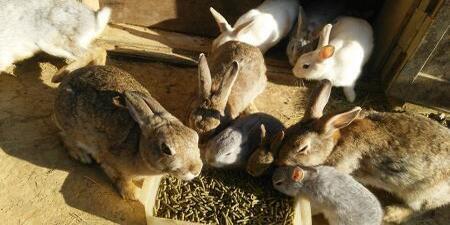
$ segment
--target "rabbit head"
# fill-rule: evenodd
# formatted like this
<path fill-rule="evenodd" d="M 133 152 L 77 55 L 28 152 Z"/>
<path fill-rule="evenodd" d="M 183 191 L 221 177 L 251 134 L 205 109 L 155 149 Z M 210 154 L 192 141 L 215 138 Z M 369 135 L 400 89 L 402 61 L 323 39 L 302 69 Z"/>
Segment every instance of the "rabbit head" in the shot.
<path fill-rule="evenodd" d="M 332 68 L 332 60 L 334 53 L 335 47 L 329 44 L 329 39 L 332 27 L 332 24 L 326 24 L 323 28 L 319 38 L 319 43 L 317 49 L 313 51 L 304 54 L 299 57 L 293 69 L 293 72 L 296 77 L 302 78 L 310 80 L 321 80 L 326 78 L 326 76 Z"/>
<path fill-rule="evenodd" d="M 225 110 L 231 90 L 236 80 L 239 70 L 239 64 L 235 61 L 225 70 L 223 75 L 215 76 L 220 79 L 215 79 L 213 83 L 211 77 L 211 73 L 206 58 L 204 54 L 200 54 L 198 67 L 199 87 L 199 93 L 198 100 L 194 108 L 189 115 L 189 125 L 200 134 L 203 135 L 217 128 L 225 118 Z"/>
<path fill-rule="evenodd" d="M 139 145 L 139 152 L 142 159 L 149 169 L 156 170 L 173 175 L 185 180 L 191 180 L 200 174 L 202 168 L 202 164 L 198 142 L 199 138 L 197 133 L 191 129 L 185 126 L 176 118 L 169 113 L 154 99 L 149 95 L 145 95 L 138 92 L 127 91 L 125 94 L 126 104 L 132 117 L 138 124 L 141 130 L 141 135 Z"/>
<path fill-rule="evenodd" d="M 318 172 L 313 168 L 307 168 L 303 169 L 298 166 L 284 166 L 282 167 L 278 167 L 274 172 L 272 178 L 272 182 L 275 189 L 289 196 L 294 197 L 298 194 L 299 190 L 304 186 L 304 182 Z"/>
<path fill-rule="evenodd" d="M 237 130 L 232 126 L 227 128 L 217 135 L 208 141 L 205 146 L 205 157 L 208 164 L 212 166 L 217 168 L 230 167 L 237 167 L 241 166 L 245 164 L 250 154 L 254 148 L 257 143 L 256 139 L 259 139 L 259 129 L 259 123 L 255 122 L 256 123 L 248 123 L 241 129 Z"/>
<path fill-rule="evenodd" d="M 213 52 L 220 46 L 225 43 L 229 41 L 236 40 L 238 40 L 238 35 L 247 32 L 253 22 L 253 20 L 245 22 L 246 23 L 241 24 L 234 28 L 233 28 L 221 14 L 214 9 L 215 8 L 210 7 L 210 11 L 216 22 L 221 33 L 220 34 L 217 38 L 213 40 L 211 48 L 211 52 Z"/>
<path fill-rule="evenodd" d="M 255 177 L 261 176 L 266 171 L 270 168 L 273 163 L 284 136 L 284 131 L 280 131 L 273 137 L 269 140 L 266 134 L 266 130 L 264 124 L 261 124 L 260 129 L 260 141 L 259 145 L 255 151 L 251 155 L 247 162 L 246 171 L 251 175 Z"/>
<path fill-rule="evenodd" d="M 332 87 L 331 82 L 327 80 L 322 80 L 318 88 L 314 89 L 304 116 L 301 121 L 288 129 L 279 152 L 276 164 L 281 165 L 291 165 L 314 166 L 324 163 L 327 158 L 332 152 L 340 137 L 339 129 L 347 126 L 360 116 L 361 107 L 356 107 L 350 110 L 340 113 L 332 113 L 327 115 L 323 115 L 323 111 L 329 99 Z"/>

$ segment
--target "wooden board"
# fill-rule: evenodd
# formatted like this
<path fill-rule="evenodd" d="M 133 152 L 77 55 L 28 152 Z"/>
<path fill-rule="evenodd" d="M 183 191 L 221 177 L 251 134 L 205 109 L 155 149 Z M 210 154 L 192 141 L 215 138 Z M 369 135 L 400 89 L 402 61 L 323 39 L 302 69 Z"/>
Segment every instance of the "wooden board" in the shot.
<path fill-rule="evenodd" d="M 134 0 L 100 0 L 101 6 L 107 6 L 113 9 L 112 18 L 112 22 L 120 23 L 124 23 L 136 25 L 195 35 L 207 36 L 212 37 L 216 36 L 219 32 L 214 20 L 209 11 L 210 5 L 223 14 L 230 24 L 234 24 L 238 17 L 250 9 L 260 4 L 264 0 L 248 0 L 244 1 L 238 0 L 154 0 L 150 1 Z"/>
<path fill-rule="evenodd" d="M 160 61 L 171 63 L 196 66 L 198 57 L 200 53 L 209 53 L 211 43 L 213 39 L 201 37 L 147 28 L 139 26 L 124 24 L 117 24 L 113 23 L 108 27 L 99 39 L 96 44 L 114 53 L 143 58 L 147 58 Z M 270 57 L 266 57 L 266 63 L 268 66 L 268 72 L 272 75 L 287 75 L 291 76 L 291 68 L 287 61 Z"/>

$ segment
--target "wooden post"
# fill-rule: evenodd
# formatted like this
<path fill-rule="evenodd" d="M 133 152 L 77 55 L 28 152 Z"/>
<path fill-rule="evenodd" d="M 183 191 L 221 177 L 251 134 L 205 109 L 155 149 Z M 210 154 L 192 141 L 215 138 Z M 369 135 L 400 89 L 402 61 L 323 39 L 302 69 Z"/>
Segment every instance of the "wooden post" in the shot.
<path fill-rule="evenodd" d="M 163 175 L 155 175 L 144 179 L 143 185 L 140 194 L 140 199 L 139 197 L 140 202 L 144 205 L 147 224 L 151 224 L 151 222 L 149 222 L 153 216 L 153 209 L 157 199 L 157 195 L 159 186 Z"/>
<path fill-rule="evenodd" d="M 99 2 L 99 0 L 83 0 L 81 1 L 84 5 L 85 4 L 90 8 L 93 10 L 97 11 L 100 7 Z"/>
<path fill-rule="evenodd" d="M 310 204 L 309 200 L 305 197 L 305 196 L 301 195 L 295 198 L 294 203 L 294 212 L 293 225 L 312 225 L 312 218 Z"/>

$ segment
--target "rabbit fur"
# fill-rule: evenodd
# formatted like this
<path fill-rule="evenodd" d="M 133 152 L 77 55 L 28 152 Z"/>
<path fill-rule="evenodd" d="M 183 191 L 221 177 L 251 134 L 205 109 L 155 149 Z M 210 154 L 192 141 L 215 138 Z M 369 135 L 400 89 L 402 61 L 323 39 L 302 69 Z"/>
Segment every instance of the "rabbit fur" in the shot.
<path fill-rule="evenodd" d="M 89 52 L 90 45 L 93 40 L 102 33 L 108 23 L 111 11 L 109 8 L 105 7 L 96 12 L 93 11 L 83 4 L 74 0 L 0 0 L 0 23 L 3 27 L 0 31 L 0 71 L 4 71 L 7 67 L 16 62 L 33 56 L 37 52 L 42 51 L 54 56 L 61 57 L 75 61 L 80 58 L 84 58 L 91 55 L 98 56 L 98 54 Z M 106 59 L 93 59 L 92 60 L 103 61 Z M 67 69 L 75 70 L 73 65 Z M 106 53 L 101 56 L 106 58 Z M 84 66 L 84 64 L 76 66 L 79 67 Z"/>
<path fill-rule="evenodd" d="M 215 129 L 221 129 L 238 116 L 245 111 L 248 113 L 256 110 L 253 103 L 256 97 L 263 92 L 267 84 L 266 69 L 263 56 L 258 48 L 241 42 L 231 41 L 221 46 L 209 56 L 209 67 L 205 56 L 201 54 L 199 60 L 198 72 L 199 78 L 199 97 L 191 104 L 192 109 L 189 114 L 189 126 L 198 132 L 202 138 L 209 136 L 217 130 Z"/>
<path fill-rule="evenodd" d="M 294 166 L 280 167 L 275 170 L 272 179 L 274 188 L 283 193 L 290 196 L 295 197 L 301 193 L 311 201 L 312 208 L 317 212 L 323 213 L 330 225 L 381 225 L 383 214 L 380 203 L 372 193 L 349 175 L 338 171 L 335 168 L 327 166 L 319 166 L 314 168 L 304 169 Z"/>
<path fill-rule="evenodd" d="M 373 30 L 369 23 L 365 20 L 352 17 L 339 17 L 335 25 L 328 24 L 323 27 L 318 46 L 316 50 L 301 55 L 293 68 L 293 72 L 296 77 L 312 80 L 319 80 L 326 79 L 330 80 L 334 87 L 342 87 L 347 100 L 352 103 L 356 97 L 354 89 L 355 84 L 361 73 L 364 65 L 368 60 L 372 52 L 374 43 L 373 38 Z"/>
<path fill-rule="evenodd" d="M 161 106 L 141 84 L 124 71 L 112 66 L 89 66 L 77 70 L 65 76 L 58 89 L 54 110 L 54 120 L 61 131 L 60 135 L 70 155 L 74 158 L 84 163 L 89 163 L 95 160 L 115 184 L 123 197 L 127 199 L 137 199 L 137 189 L 132 180 L 139 180 L 148 176 L 168 173 L 185 180 L 189 180 L 199 175 L 202 167 L 197 133 L 184 125 Z"/>
<path fill-rule="evenodd" d="M 301 121 L 287 129 L 286 134 L 276 160 L 278 165 L 298 165 L 305 166 L 328 165 L 353 176 L 364 184 L 385 190 L 397 196 L 404 201 L 404 205 L 393 206 L 387 206 L 384 221 L 389 222 L 400 223 L 410 217 L 413 212 L 420 212 L 438 207 L 450 203 L 450 130 L 436 122 L 423 116 L 406 113 L 397 113 L 370 111 L 362 111 L 359 106 L 347 111 L 323 115 L 323 110 L 329 98 L 331 90 L 331 82 L 324 79 L 313 93 L 308 107 L 304 117 Z"/>
<path fill-rule="evenodd" d="M 279 42 L 283 37 L 287 36 L 289 32 L 294 24 L 298 14 L 298 9 L 299 5 L 297 0 L 266 0 L 256 8 L 250 10 L 241 16 L 232 27 L 222 15 L 211 7 L 210 9 L 211 13 L 216 21 L 221 33 L 212 43 L 212 51 L 215 51 L 218 47 L 231 40 L 243 42 L 259 48 L 264 53 Z"/>
<path fill-rule="evenodd" d="M 271 137 L 284 128 L 283 124 L 277 119 L 270 115 L 263 113 L 257 113 L 246 116 L 242 116 L 237 119 L 229 126 L 208 141 L 205 145 L 204 153 L 207 164 L 217 168 L 232 167 L 244 167 L 246 164 L 249 157 L 256 148 L 262 144 L 262 133 L 261 129 L 264 129 L 264 136 L 268 136 Z"/>

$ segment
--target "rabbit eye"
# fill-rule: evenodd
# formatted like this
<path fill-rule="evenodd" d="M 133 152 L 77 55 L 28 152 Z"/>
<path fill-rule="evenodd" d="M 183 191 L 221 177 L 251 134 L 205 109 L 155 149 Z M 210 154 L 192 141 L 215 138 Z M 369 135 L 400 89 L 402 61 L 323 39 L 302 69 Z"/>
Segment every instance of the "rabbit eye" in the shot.
<path fill-rule="evenodd" d="M 276 182 L 275 183 L 276 186 L 281 186 L 283 183 L 283 181 L 278 181 Z"/>
<path fill-rule="evenodd" d="M 160 149 L 162 150 L 160 151 L 167 155 L 173 155 L 174 153 L 167 145 L 166 143 L 162 143 Z"/>
<path fill-rule="evenodd" d="M 311 66 L 308 64 L 304 64 L 303 67 L 303 69 L 307 69 Z"/>
<path fill-rule="evenodd" d="M 306 154 L 307 153 L 308 145 L 306 145 L 302 147 L 297 150 L 297 153 L 302 153 Z"/>

